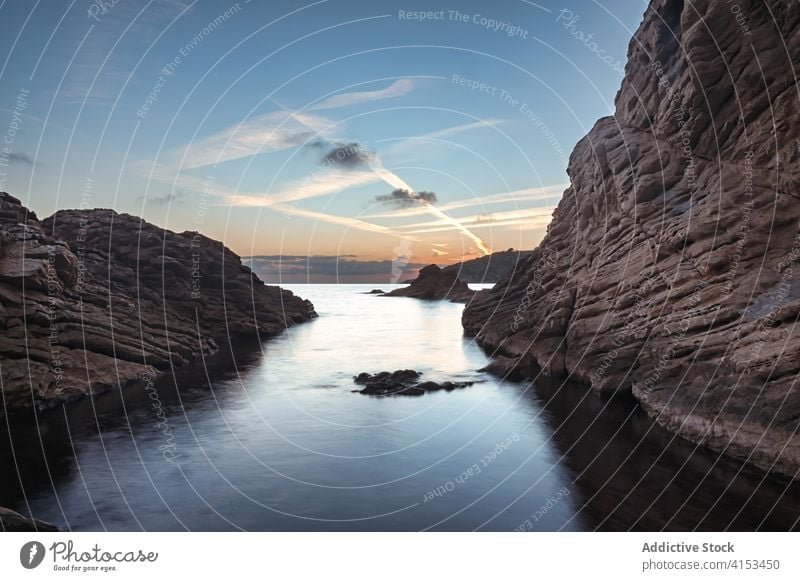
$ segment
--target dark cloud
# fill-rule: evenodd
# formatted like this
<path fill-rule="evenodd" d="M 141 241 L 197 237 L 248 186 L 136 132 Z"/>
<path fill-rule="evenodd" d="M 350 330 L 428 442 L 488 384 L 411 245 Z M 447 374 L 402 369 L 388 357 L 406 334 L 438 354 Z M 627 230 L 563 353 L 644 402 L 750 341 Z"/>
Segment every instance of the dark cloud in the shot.
<path fill-rule="evenodd" d="M 399 266 L 404 276 L 413 278 L 417 271 L 428 263 L 396 263 L 391 260 L 354 260 L 352 255 L 328 256 L 266 255 L 243 258 L 243 262 L 268 283 L 283 282 L 310 282 L 325 283 L 329 282 L 352 283 L 389 283 L 396 274 L 395 270 Z"/>
<path fill-rule="evenodd" d="M 412 207 L 418 204 L 422 201 L 432 204 L 436 204 L 438 200 L 436 194 L 432 192 L 428 192 L 424 191 L 413 193 L 406 189 L 399 188 L 386 195 L 380 195 L 375 198 L 375 202 L 380 203 L 388 203 L 400 208 Z"/>
<path fill-rule="evenodd" d="M 23 152 L 12 152 L 6 155 L 7 161 L 11 164 L 15 164 L 24 165 L 32 167 L 39 164 L 27 154 Z"/>
<path fill-rule="evenodd" d="M 302 132 L 280 136 L 282 143 L 287 147 L 295 146 L 299 146 L 304 144 L 316 133 L 309 131 L 307 132 Z"/>
<path fill-rule="evenodd" d="M 148 205 L 163 206 L 182 202 L 187 196 L 185 192 L 175 191 L 176 192 L 167 193 L 160 196 L 149 196 L 145 198 L 145 196 L 139 196 L 139 199 L 144 199 Z"/>
<path fill-rule="evenodd" d="M 327 150 L 321 159 L 320 164 L 324 166 L 329 166 L 333 165 L 345 168 L 353 168 L 360 165 L 368 164 L 373 159 L 373 153 L 358 142 L 339 142 L 331 143 L 321 140 L 317 140 L 309 144 L 314 148 Z"/>

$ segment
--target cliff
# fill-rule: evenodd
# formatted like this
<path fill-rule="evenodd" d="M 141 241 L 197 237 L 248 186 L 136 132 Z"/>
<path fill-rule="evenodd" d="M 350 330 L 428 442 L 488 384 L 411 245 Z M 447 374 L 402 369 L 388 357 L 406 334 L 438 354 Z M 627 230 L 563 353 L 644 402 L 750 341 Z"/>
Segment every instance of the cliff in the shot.
<path fill-rule="evenodd" d="M 316 315 L 311 304 L 278 287 L 265 286 L 241 261 L 239 257 L 221 243 L 193 232 L 173 233 L 134 217 L 109 210 L 61 211 L 42 222 L 7 193 L 0 193 L 0 366 L 5 407 L 48 406 L 109 387 L 144 380 L 228 348 L 227 342 L 268 337 Z"/>
<path fill-rule="evenodd" d="M 800 367 L 800 270 L 796 264 L 800 255 L 800 124 L 796 72 L 800 64 L 800 14 L 795 3 L 785 0 L 725 2 L 653 0 L 629 47 L 628 62 L 613 117 L 601 118 L 571 154 L 568 169 L 569 183 L 543 241 L 516 273 L 476 297 L 463 312 L 464 331 L 506 362 L 523 369 L 538 367 L 553 375 L 568 374 L 602 392 L 630 392 L 657 421 L 678 434 L 764 468 L 795 477 L 800 467 L 800 390 L 795 384 Z"/>

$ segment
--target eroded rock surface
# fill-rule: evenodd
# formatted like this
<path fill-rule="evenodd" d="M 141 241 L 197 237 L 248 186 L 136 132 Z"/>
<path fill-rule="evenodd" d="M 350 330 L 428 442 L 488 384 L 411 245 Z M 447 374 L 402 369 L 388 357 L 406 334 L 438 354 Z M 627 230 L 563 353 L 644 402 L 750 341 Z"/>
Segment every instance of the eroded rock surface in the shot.
<path fill-rule="evenodd" d="M 297 323 L 316 316 L 311 304 L 278 287 L 267 286 L 242 263 L 239 257 L 220 243 L 193 232 L 172 233 L 132 216 L 108 210 L 61 211 L 42 222 L 9 194 L 0 193 L 0 368 L 6 408 L 48 405 L 109 387 L 152 378 L 174 366 L 180 366 L 216 352 L 241 339 L 270 337 Z"/>
<path fill-rule="evenodd" d="M 464 329 L 492 352 L 527 364 L 534 361 L 550 374 L 569 374 L 603 392 L 630 391 L 659 423 L 688 438 L 767 469 L 795 477 L 800 469 L 800 388 L 796 385 L 800 364 L 800 264 L 800 103 L 794 72 L 800 68 L 800 10 L 787 0 L 741 1 L 733 12 L 729 2 L 653 0 L 630 46 L 626 74 L 616 100 L 615 116 L 600 119 L 571 155 L 568 170 L 570 181 L 542 243 L 517 273 L 476 296 L 463 312 Z"/>

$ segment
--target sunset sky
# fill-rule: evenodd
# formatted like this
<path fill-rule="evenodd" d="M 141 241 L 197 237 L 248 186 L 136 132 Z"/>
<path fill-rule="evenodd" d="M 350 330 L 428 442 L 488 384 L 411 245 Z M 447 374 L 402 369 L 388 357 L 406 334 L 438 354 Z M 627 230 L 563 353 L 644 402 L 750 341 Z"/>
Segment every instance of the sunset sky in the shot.
<path fill-rule="evenodd" d="M 103 2 L 45 0 L 37 2 L 5 2 L 0 9 L 4 60 L 0 74 L 0 129 L 7 139 L 0 189 L 10 192 L 43 217 L 62 207 L 114 207 L 175 231 L 196 230 L 223 241 L 241 255 L 342 257 L 350 261 L 391 261 L 402 255 L 411 263 L 448 263 L 506 248 L 532 248 L 539 241 L 567 181 L 565 169 L 570 151 L 598 118 L 611 112 L 630 36 L 642 18 L 645 2 L 628 0 L 559 2 L 405 2 L 391 1 L 247 2 L 133 1 Z M 422 22 L 413 12 L 429 11 Z"/>

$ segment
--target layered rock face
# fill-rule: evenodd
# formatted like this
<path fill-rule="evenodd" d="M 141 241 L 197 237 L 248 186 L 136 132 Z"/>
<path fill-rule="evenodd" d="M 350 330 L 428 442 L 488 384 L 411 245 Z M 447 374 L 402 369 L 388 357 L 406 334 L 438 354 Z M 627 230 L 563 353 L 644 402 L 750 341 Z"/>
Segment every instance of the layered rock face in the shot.
<path fill-rule="evenodd" d="M 722 2 L 653 0 L 629 48 L 629 59 L 613 117 L 602 118 L 572 152 L 568 170 L 571 184 L 554 214 L 547 236 L 519 271 L 490 290 L 479 293 L 463 313 L 465 331 L 495 353 L 523 366 L 533 362 L 550 374 L 569 374 L 603 392 L 629 391 L 659 423 L 688 438 L 768 469 L 796 477 L 800 466 L 800 386 L 795 385 L 800 367 L 800 135 L 800 94 L 794 74 L 800 67 L 800 14 L 795 3 L 785 0 Z"/>
<path fill-rule="evenodd" d="M 101 389 L 138 380 L 149 381 L 159 373 L 213 354 L 240 339 L 271 337 L 294 324 L 316 316 L 311 304 L 278 287 L 265 286 L 241 261 L 239 257 L 220 243 L 193 232 L 173 233 L 150 224 L 138 218 L 109 210 L 61 211 L 41 222 L 12 196 L 0 192 L 0 367 L 5 405 L 11 409 L 18 406 L 49 405 Z"/>

